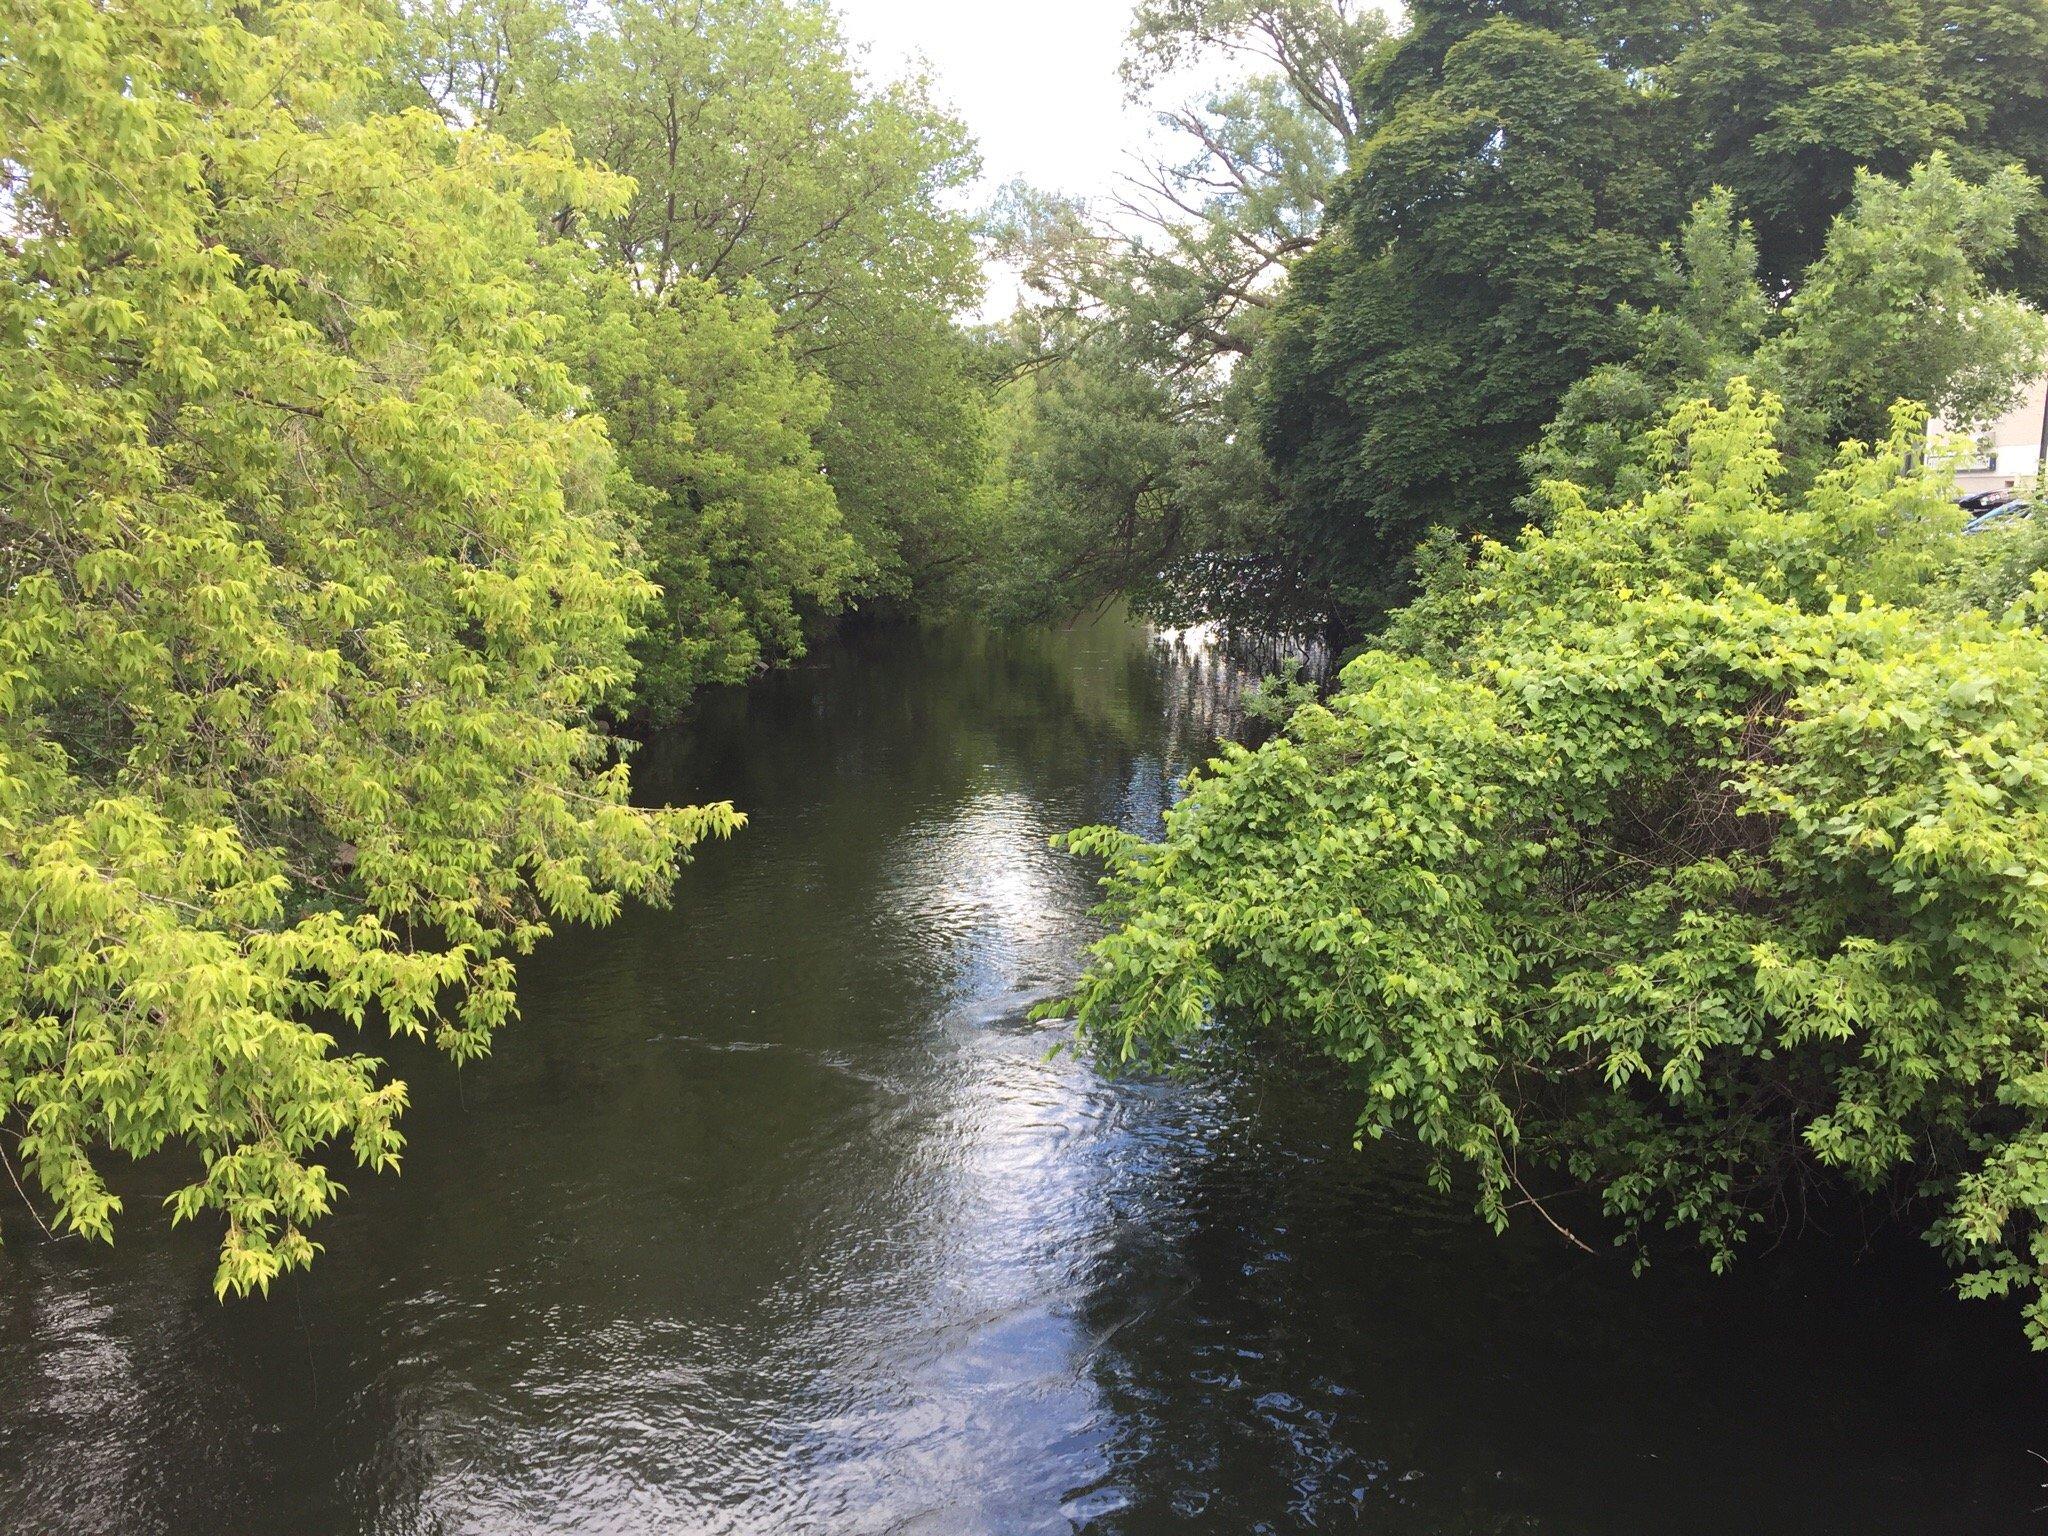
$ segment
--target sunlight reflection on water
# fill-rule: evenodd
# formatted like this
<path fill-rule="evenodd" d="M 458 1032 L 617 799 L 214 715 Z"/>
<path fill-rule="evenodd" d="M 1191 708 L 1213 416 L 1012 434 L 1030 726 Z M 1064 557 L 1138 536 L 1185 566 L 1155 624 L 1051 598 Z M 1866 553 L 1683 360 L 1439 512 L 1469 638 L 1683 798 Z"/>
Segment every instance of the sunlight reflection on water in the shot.
<path fill-rule="evenodd" d="M 1113 621 L 1056 635 L 879 634 L 708 705 L 689 736 L 655 745 L 641 771 L 648 794 L 734 797 L 751 825 L 689 871 L 674 907 L 548 944 L 522 971 L 522 1014 L 490 1060 L 462 1074 L 403 1046 L 393 1053 L 416 1093 L 404 1176 L 355 1179 L 317 1267 L 263 1304 L 213 1304 L 207 1235 L 132 1220 L 112 1252 L 40 1242 L 10 1219 L 0 1298 L 0 1532 L 718 1533 L 723 1536 L 1324 1531 L 1790 1535 L 2034 1530 L 2027 1445 L 2048 1397 L 1998 1314 L 1960 1310 L 1915 1263 L 1756 1267 L 1715 1285 L 1676 1264 L 1639 1283 L 1523 1230 L 1496 1241 L 1390 1148 L 1356 1156 L 1346 1095 L 1293 1071 L 1107 1082 L 1028 1014 L 1069 982 L 1094 927 L 1090 870 L 1047 846 L 1053 833 L 1097 819 L 1147 834 L 1236 707 L 1239 674 L 1201 637 L 1161 642 Z M 143 1169 L 130 1208 L 145 1213 L 164 1178 Z"/>

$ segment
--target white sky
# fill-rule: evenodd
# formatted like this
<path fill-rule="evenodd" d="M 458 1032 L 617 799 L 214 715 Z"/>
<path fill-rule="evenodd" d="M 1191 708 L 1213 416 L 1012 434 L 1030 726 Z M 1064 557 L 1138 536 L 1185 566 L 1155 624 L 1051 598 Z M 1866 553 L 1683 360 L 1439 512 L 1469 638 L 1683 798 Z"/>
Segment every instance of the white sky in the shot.
<path fill-rule="evenodd" d="M 922 54 L 937 80 L 940 96 L 963 118 L 979 142 L 984 163 L 983 196 L 1019 176 L 1044 189 L 1091 196 L 1111 190 L 1128 153 L 1144 137 L 1150 118 L 1124 107 L 1117 69 L 1132 7 L 1124 0 L 835 0 L 852 38 L 872 45 L 869 68 L 878 76 L 898 75 L 906 58 Z"/>

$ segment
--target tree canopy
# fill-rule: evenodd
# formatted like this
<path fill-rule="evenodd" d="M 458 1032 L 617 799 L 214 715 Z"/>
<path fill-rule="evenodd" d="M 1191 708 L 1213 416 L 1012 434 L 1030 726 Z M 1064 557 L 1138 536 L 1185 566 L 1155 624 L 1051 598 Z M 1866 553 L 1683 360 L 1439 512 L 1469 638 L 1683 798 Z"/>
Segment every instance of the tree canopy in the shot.
<path fill-rule="evenodd" d="M 1423 89 L 1393 102 L 1346 172 L 1331 234 L 1297 269 L 1276 332 L 1261 414 L 1264 444 L 1287 487 L 1290 515 L 1340 610 L 1371 613 L 1394 602 L 1406 583 L 1405 555 L 1432 523 L 1491 523 L 1521 489 L 1518 457 L 1549 419 L 1567 388 L 1620 346 L 1620 307 L 1647 291 L 1674 191 L 1666 161 L 1648 141 L 1656 128 L 1642 96 L 1584 40 L 1502 18 L 1458 40 Z"/>
<path fill-rule="evenodd" d="M 876 85 L 865 80 L 834 12 L 813 0 L 713 0 L 688 6 L 632 0 L 589 15 L 565 0 L 421 0 L 407 6 L 399 74 L 455 122 L 483 121 L 517 142 L 565 128 L 580 152 L 631 181 L 626 197 L 563 229 L 593 238 L 601 260 L 653 305 L 701 306 L 692 284 L 712 283 L 734 305 L 762 304 L 799 374 L 824 381 L 823 407 L 792 401 L 790 418 L 808 434 L 858 558 L 845 566 L 822 525 L 800 558 L 811 574 L 831 568 L 831 580 L 788 584 L 772 569 L 793 551 L 764 551 L 765 577 L 818 613 L 857 598 L 916 600 L 968 554 L 964 514 L 985 474 L 984 390 L 955 315 L 979 297 L 981 278 L 971 219 L 955 200 L 978 167 L 968 135 L 918 75 Z M 716 654 L 720 641 L 692 635 L 663 668 L 680 679 L 688 654 Z M 617 432 L 659 408 L 624 411 L 612 396 Z M 788 632 L 757 632 L 762 651 L 787 650 Z M 658 535 L 671 547 L 691 536 L 685 526 Z M 743 609 L 761 611 L 755 595 L 727 593 Z M 709 565 L 738 571 L 729 557 L 703 552 Z"/>
<path fill-rule="evenodd" d="M 2048 163 L 2048 105 L 2038 80 L 2018 77 L 1999 60 L 2034 56 L 2048 34 L 2042 0 L 1699 6 L 1637 0 L 1588 6 L 1515 3 L 1482 6 L 1421 0 L 1358 74 L 1359 133 L 1316 252 L 1298 266 L 1277 326 L 1260 412 L 1263 436 L 1306 558 L 1321 561 L 1335 607 L 1369 621 L 1407 591 L 1409 551 L 1432 524 L 1508 532 L 1507 511 L 1525 488 L 1516 465 L 1581 378 L 1626 356 L 1634 339 L 1625 314 L 1658 305 L 1668 277 L 1659 248 L 1680 236 L 1688 208 L 1725 189 L 1728 218 L 1745 224 L 1761 283 L 1775 299 L 1817 278 L 1855 283 L 1858 268 L 1818 265 L 1837 216 L 1872 198 L 1858 176 L 1904 177 L 1939 156 L 1959 179 L 1998 190 L 1997 209 L 1943 209 L 1984 219 L 1947 232 L 1987 278 L 2027 299 L 2048 297 L 2043 209 L 2004 180 L 2015 163 L 2037 175 Z M 1880 394 L 1860 406 L 1862 431 L 1892 403 Z M 1839 388 L 1877 392 L 1885 381 L 1852 373 Z"/>
<path fill-rule="evenodd" d="M 382 34 L 366 7 L 326 0 L 269 0 L 228 11 L 191 0 L 104 7 L 78 0 L 17 1 L 0 10 L 0 127 L 9 225 L 0 246 L 0 796 L 0 1109 L 19 1118 L 18 1154 L 65 1229 L 106 1239 L 122 1203 L 103 1177 L 103 1155 L 178 1149 L 192 1172 L 170 1203 L 180 1219 L 216 1210 L 226 1223 L 217 1286 L 244 1292 L 311 1258 L 308 1228 L 340 1190 L 322 1151 L 333 1142 L 373 1170 L 396 1163 L 405 1087 L 345 1040 L 372 1023 L 474 1057 L 514 1010 L 513 963 L 559 920 L 605 922 L 628 894 L 660 896 L 693 843 L 739 824 L 731 808 L 639 810 L 598 715 L 631 687 L 630 640 L 655 591 L 630 560 L 605 431 L 550 345 L 559 324 L 536 305 L 539 208 L 619 206 L 626 189 L 552 137 L 524 147 L 420 113 L 364 114 Z"/>
<path fill-rule="evenodd" d="M 1823 468 L 1840 440 L 1881 438 L 1897 401 L 1919 402 L 1955 422 L 1994 420 L 2048 361 L 2048 325 L 2037 310 L 1990 285 L 1985 275 L 2010 253 L 2020 218 L 2039 194 L 2014 167 L 1972 186 L 1939 155 L 1901 182 L 1862 172 L 1856 199 L 1836 223 L 1797 293 L 1775 304 L 1759 274 L 1753 227 L 1734 215 L 1732 195 L 1720 188 L 1696 206 L 1675 250 L 1666 250 L 1661 302 L 1645 312 L 1621 312 L 1632 339 L 1622 360 L 1602 365 L 1571 387 L 1523 465 L 1532 484 L 1567 478 L 1596 496 L 1620 497 L 1645 490 L 1657 423 L 1685 397 L 1722 390 L 1738 374 L 1767 383 L 1785 402 L 1784 449 L 1793 473 L 1805 478 Z M 1541 496 L 1525 499 L 1520 509 L 1541 517 Z"/>
<path fill-rule="evenodd" d="M 801 368 L 777 334 L 773 313 L 758 295 L 728 296 L 707 280 L 684 276 L 653 296 L 572 241 L 556 241 L 547 253 L 548 303 L 563 319 L 551 351 L 589 393 L 617 447 L 609 497 L 636 530 L 644 569 L 661 586 L 660 607 L 635 645 L 641 666 L 633 694 L 636 711 L 658 724 L 681 718 L 699 686 L 744 681 L 757 667 L 802 655 L 806 615 L 834 612 L 862 576 L 861 554 L 845 525 L 815 439 L 830 410 L 830 386 Z"/>
<path fill-rule="evenodd" d="M 1124 74 L 1146 102 L 1207 70 L 1226 83 L 1192 102 L 1164 98 L 1161 141 L 1115 197 L 1088 204 L 1013 189 L 1002 208 L 1000 247 L 1022 273 L 1030 303 L 1003 334 L 997 355 L 1033 378 L 1013 394 L 1001 496 L 1009 548 L 988 579 L 1005 611 L 1071 610 L 1119 590 L 1160 616 L 1355 641 L 1407 598 L 1430 530 L 1503 535 L 1542 509 L 1536 479 L 1562 469 L 1597 479 L 1596 458 L 1634 441 L 1680 398 L 1744 372 L 1781 394 L 1793 458 L 1825 460 L 1835 441 L 1881 433 L 1896 398 L 1992 417 L 2032 364 L 2034 327 L 2018 306 L 2048 297 L 2048 212 L 2034 180 L 2048 165 L 2048 92 L 2007 61 L 2035 56 L 2048 31 L 2045 0 L 1853 0 L 1827 5 L 1417 1 L 1397 25 L 1349 0 L 1161 0 L 1135 9 Z"/>

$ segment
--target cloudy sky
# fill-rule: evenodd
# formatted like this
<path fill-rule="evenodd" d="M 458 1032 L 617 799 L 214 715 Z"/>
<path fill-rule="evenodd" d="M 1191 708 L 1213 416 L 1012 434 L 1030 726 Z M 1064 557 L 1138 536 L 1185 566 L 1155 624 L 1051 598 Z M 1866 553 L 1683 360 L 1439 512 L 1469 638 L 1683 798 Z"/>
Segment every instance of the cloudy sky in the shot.
<path fill-rule="evenodd" d="M 962 115 L 980 142 L 989 190 L 1019 176 L 1041 187 L 1086 195 L 1105 191 L 1113 184 L 1128 149 L 1144 136 L 1146 118 L 1125 108 L 1116 73 L 1131 8 L 1124 0 L 836 0 L 851 36 L 871 45 L 870 64 L 877 75 L 898 74 L 905 58 L 921 53 L 930 63 L 945 99 Z"/>

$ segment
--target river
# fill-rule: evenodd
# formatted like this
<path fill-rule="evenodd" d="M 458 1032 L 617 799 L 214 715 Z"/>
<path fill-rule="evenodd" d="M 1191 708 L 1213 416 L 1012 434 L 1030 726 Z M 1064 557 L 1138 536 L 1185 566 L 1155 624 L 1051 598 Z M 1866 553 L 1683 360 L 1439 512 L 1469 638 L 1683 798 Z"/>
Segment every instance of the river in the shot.
<path fill-rule="evenodd" d="M 392 1053 L 414 1090 L 403 1174 L 354 1178 L 315 1269 L 250 1302 L 211 1299 L 211 1233 L 168 1230 L 155 1204 L 175 1170 L 135 1169 L 116 1248 L 44 1242 L 9 1196 L 0 1261 L 0 1531 L 11 1533 L 731 1533 L 735 1536 L 1340 1531 L 1548 1536 L 1797 1536 L 2048 1531 L 2048 1378 L 2007 1310 L 1953 1300 L 1936 1260 L 1907 1240 L 1806 1235 L 1716 1281 L 1676 1254 L 1642 1277 L 1571 1251 L 1537 1222 L 1495 1239 L 1460 1197 L 1433 1196 L 1398 1148 L 1354 1152 L 1343 1094 L 1291 1072 L 1107 1083 L 1027 1014 L 1071 977 L 1091 928 L 1089 874 L 1046 846 L 1056 830 L 1099 819 L 1153 829 L 1177 776 L 1207 753 L 1233 694 L 1227 668 L 1113 618 L 1054 634 L 882 633 L 825 648 L 803 667 L 712 699 L 692 729 L 644 754 L 644 794 L 735 799 L 752 824 L 688 871 L 672 907 L 557 938 L 522 967 L 522 1012 L 487 1061 L 458 1072 L 419 1049 Z"/>

